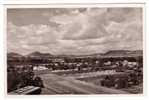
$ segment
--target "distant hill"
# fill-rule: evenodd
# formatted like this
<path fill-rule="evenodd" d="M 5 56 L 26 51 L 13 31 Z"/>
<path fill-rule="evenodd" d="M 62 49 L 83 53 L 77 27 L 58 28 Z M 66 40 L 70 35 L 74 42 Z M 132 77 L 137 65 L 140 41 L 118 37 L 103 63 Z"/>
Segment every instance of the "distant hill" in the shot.
<path fill-rule="evenodd" d="M 69 57 L 82 58 L 88 57 L 91 58 L 98 57 L 96 58 L 105 57 L 130 57 L 143 56 L 143 50 L 133 50 L 135 51 L 129 50 L 111 50 L 105 53 L 98 53 L 86 55 L 77 55 L 67 56 Z"/>
<path fill-rule="evenodd" d="M 64 57 L 73 58 L 88 58 L 99 57 L 103 54 L 99 53 L 95 53 L 97 54 L 93 54 L 83 55 L 58 55 L 55 57 L 63 57 L 66 58 Z"/>
<path fill-rule="evenodd" d="M 49 53 L 42 53 L 37 51 L 32 53 L 31 53 L 26 56 L 26 57 L 37 58 L 46 58 L 53 57 L 53 55 Z"/>
<path fill-rule="evenodd" d="M 49 53 L 43 53 L 36 51 L 37 52 L 33 52 L 25 56 L 23 56 L 20 54 L 12 52 L 7 54 L 8 60 L 11 59 L 19 59 L 24 57 L 37 58 L 43 59 L 54 58 L 66 58 L 64 57 L 69 58 L 85 58 L 90 57 L 88 58 L 101 57 L 130 57 L 143 56 L 143 50 L 133 50 L 135 51 L 127 50 L 111 50 L 105 53 L 100 53 L 85 55 L 53 55 Z"/>
<path fill-rule="evenodd" d="M 135 51 L 127 50 L 112 50 L 110 51 L 109 51 L 102 55 L 104 57 L 127 57 L 132 56 L 130 57 L 139 56 L 143 56 L 143 50 L 133 50 Z"/>
<path fill-rule="evenodd" d="M 22 58 L 25 57 L 20 54 L 12 52 L 8 53 L 7 54 L 7 60 L 11 61 L 13 60 L 17 60 L 24 59 Z"/>
<path fill-rule="evenodd" d="M 18 58 L 24 57 L 22 55 L 18 53 L 10 52 L 11 53 L 7 53 L 7 57 L 11 57 Z"/>

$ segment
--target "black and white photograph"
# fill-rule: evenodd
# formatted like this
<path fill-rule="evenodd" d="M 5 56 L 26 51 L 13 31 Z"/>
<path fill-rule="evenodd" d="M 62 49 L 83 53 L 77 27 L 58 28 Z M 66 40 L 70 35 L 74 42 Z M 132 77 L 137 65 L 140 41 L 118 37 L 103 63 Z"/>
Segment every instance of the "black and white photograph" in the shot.
<path fill-rule="evenodd" d="M 72 7 L 26 8 L 7 8 L 6 17 L 7 21 L 6 24 L 6 39 L 7 51 L 6 55 L 7 61 L 6 75 L 7 87 L 7 94 L 10 95 L 100 95 L 107 94 L 105 95 L 118 94 L 143 94 L 144 83 L 143 79 L 144 59 L 143 53 L 144 49 L 143 47 L 144 43 L 143 32 L 143 7 L 126 7 L 128 6 L 120 7 L 100 7 L 96 6 L 90 7 L 85 6 L 81 7 Z"/>

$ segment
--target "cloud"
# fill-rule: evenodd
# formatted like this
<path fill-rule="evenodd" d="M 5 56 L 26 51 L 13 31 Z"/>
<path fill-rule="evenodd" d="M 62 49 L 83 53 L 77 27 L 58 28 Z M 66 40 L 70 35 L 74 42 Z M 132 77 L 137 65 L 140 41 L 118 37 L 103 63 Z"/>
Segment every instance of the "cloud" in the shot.
<path fill-rule="evenodd" d="M 106 25 L 107 21 L 105 17 L 106 17 L 105 14 L 106 9 L 102 10 L 94 10 L 96 11 L 89 10 L 85 11 L 87 12 L 81 13 L 77 13 L 76 15 L 72 14 L 67 15 L 55 16 L 52 18 L 51 19 L 58 23 L 62 24 L 61 27 L 64 31 L 63 33 L 64 33 L 63 39 L 77 40 L 81 39 L 82 41 L 82 39 L 97 38 L 107 33 L 105 29 L 104 30 L 104 25 Z"/>
<path fill-rule="evenodd" d="M 13 48 L 23 49 L 23 51 L 26 50 L 31 50 L 31 51 L 35 49 L 38 50 L 40 49 L 38 48 L 37 47 L 41 45 L 46 46 L 49 44 L 53 44 L 57 42 L 56 38 L 58 38 L 58 33 L 55 32 L 54 28 L 51 27 L 47 25 L 34 25 L 32 24 L 24 26 L 17 26 L 10 22 L 8 23 L 8 27 L 7 31 L 8 29 L 7 36 L 8 44 L 7 44 L 9 49 L 7 50 L 11 50 L 15 51 L 15 49 Z M 25 53 L 28 51 L 24 52 Z"/>
<path fill-rule="evenodd" d="M 76 8 L 72 9 L 64 8 L 66 9 L 53 8 L 48 9 L 44 9 L 37 11 L 37 9 L 33 9 L 30 11 L 27 9 L 22 11 L 18 10 L 9 11 L 8 15 L 7 36 L 7 41 L 8 51 L 12 51 L 21 53 L 26 54 L 30 52 L 36 51 L 45 52 L 49 52 L 53 54 L 87 54 L 105 52 L 109 50 L 118 49 L 126 49 L 131 50 L 142 49 L 143 34 L 142 31 L 142 8 Z M 18 15 L 22 15 L 25 11 L 26 13 L 23 17 Z M 37 19 L 33 17 L 38 16 Z M 14 13 L 11 12 L 16 12 Z"/>

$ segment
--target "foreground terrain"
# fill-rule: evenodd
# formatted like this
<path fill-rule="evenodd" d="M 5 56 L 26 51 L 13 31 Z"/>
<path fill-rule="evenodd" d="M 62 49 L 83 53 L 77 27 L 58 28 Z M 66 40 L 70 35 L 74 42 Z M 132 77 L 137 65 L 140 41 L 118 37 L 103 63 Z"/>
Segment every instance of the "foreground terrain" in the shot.
<path fill-rule="evenodd" d="M 43 80 L 45 86 L 46 87 L 42 89 L 42 94 L 127 94 L 129 93 L 124 91 L 112 89 L 104 87 L 99 86 L 89 83 L 83 81 L 75 80 L 77 79 L 67 78 L 68 77 L 64 78 L 63 76 L 60 76 L 52 74 L 44 74 L 40 75 Z"/>

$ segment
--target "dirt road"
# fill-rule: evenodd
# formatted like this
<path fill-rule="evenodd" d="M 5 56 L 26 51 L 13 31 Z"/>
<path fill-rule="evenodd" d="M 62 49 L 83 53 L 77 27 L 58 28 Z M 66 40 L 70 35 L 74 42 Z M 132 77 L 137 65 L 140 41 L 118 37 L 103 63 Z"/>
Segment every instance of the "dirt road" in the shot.
<path fill-rule="evenodd" d="M 53 74 L 43 74 L 39 76 L 42 78 L 42 79 L 44 83 L 45 87 L 45 88 L 42 89 L 42 94 L 49 94 L 47 95 L 52 94 L 50 95 L 59 94 L 129 94 L 126 92 L 122 91 L 108 88 L 94 85 L 94 84 L 89 83 L 70 78 L 67 78 Z"/>

